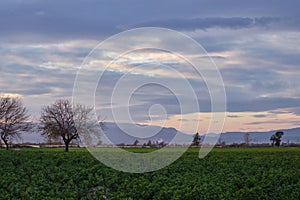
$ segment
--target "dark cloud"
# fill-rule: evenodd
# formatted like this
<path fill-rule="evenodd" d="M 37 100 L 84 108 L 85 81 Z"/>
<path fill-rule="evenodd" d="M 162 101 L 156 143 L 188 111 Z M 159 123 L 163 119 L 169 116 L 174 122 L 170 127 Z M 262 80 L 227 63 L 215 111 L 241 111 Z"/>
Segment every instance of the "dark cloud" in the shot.
<path fill-rule="evenodd" d="M 252 63 L 257 65 L 257 64 L 261 65 L 261 63 L 263 63 L 265 68 L 269 67 L 269 70 L 285 71 L 294 71 L 298 69 L 298 65 L 300 62 L 299 52 L 296 49 L 287 51 L 286 46 L 290 45 L 296 42 L 298 42 L 298 37 L 293 40 L 288 40 L 288 38 L 278 38 L 278 41 L 273 41 L 276 42 L 282 42 L 282 48 L 279 47 L 275 48 L 266 44 L 262 44 L 263 41 L 257 41 L 257 44 L 253 45 L 249 47 L 249 46 L 242 47 L 246 54 L 250 56 L 248 59 L 246 57 L 245 59 L 249 60 L 249 64 Z M 267 61 L 271 64 L 267 64 L 266 62 Z M 281 35 L 284 37 L 284 34 Z M 250 59 L 254 59 L 252 61 Z"/>
<path fill-rule="evenodd" d="M 256 125 L 271 124 L 286 124 L 287 122 L 280 119 L 276 119 L 272 120 L 262 121 L 257 121 L 245 123 L 245 125 Z M 290 123 L 295 123 L 295 121 L 290 121 Z"/>
<path fill-rule="evenodd" d="M 275 97 L 261 97 L 261 94 L 272 93 L 281 93 L 285 88 L 285 83 L 280 81 L 280 75 L 270 69 L 256 68 L 258 69 L 229 68 L 221 71 L 226 85 L 226 81 L 230 83 L 226 88 L 227 98 L 227 111 L 232 112 L 257 112 L 270 111 L 278 109 L 288 109 L 300 106 L 300 98 Z M 130 111 L 134 119 L 138 122 L 138 119 L 149 120 L 148 112 L 151 106 L 157 104 L 161 105 L 165 108 L 167 115 L 181 114 L 181 106 L 185 106 L 189 107 L 189 105 L 181 105 L 178 101 L 178 94 L 174 94 L 167 89 L 156 85 L 146 85 L 148 86 L 137 89 L 131 97 L 130 106 Z M 99 99 L 99 107 L 103 106 L 106 101 L 108 106 L 116 83 L 122 75 L 115 72 L 106 72 L 99 83 L 99 87 L 97 91 L 97 99 Z M 194 80 L 190 80 L 190 82 L 198 96 L 198 103 L 200 108 L 200 112 L 211 112 L 211 101 L 209 92 L 203 82 Z M 133 75 L 131 80 L 142 78 L 141 76 Z M 256 115 L 253 117 L 265 117 L 261 115 Z M 189 112 L 196 112 L 189 109 L 185 109 Z M 105 112 L 109 113 L 109 109 L 106 108 Z M 228 116 L 231 117 L 239 117 L 237 116 Z"/>
<path fill-rule="evenodd" d="M 300 98 L 287 98 L 281 97 L 283 98 L 277 97 L 279 98 L 253 98 L 255 99 L 249 98 L 249 100 L 248 101 L 242 100 L 241 101 L 237 100 L 229 100 L 228 103 L 228 107 L 227 107 L 229 112 L 256 112 L 269 111 L 279 109 L 286 109 L 296 107 L 300 107 Z"/>
<path fill-rule="evenodd" d="M 185 89 L 175 90 L 185 86 L 177 85 L 175 84 L 180 82 L 176 78 L 168 77 L 163 77 L 165 83 L 169 83 L 170 88 L 159 84 L 160 77 L 148 77 L 147 74 L 143 75 L 135 75 L 131 74 L 129 80 L 123 84 L 124 90 L 118 92 L 124 92 L 124 101 L 126 101 L 125 97 L 130 96 L 130 100 L 128 103 L 130 113 L 135 121 L 142 120 L 149 120 L 149 109 L 154 105 L 161 105 L 165 110 L 167 115 L 169 116 L 177 114 L 186 114 L 196 112 L 199 110 L 194 110 L 194 104 L 199 102 L 200 112 L 209 112 L 211 107 L 210 104 L 210 96 L 206 86 L 203 80 L 189 80 L 197 99 L 191 99 L 191 96 L 182 96 L 187 93 L 181 91 Z M 125 103 L 120 99 L 114 98 L 112 102 L 113 93 L 116 92 L 116 85 L 123 74 L 118 72 L 107 71 L 101 76 L 96 93 L 96 98 L 97 106 L 101 115 L 101 113 L 109 118 L 112 114 L 110 108 L 111 103 L 116 103 L 118 100 L 120 105 L 113 104 L 117 107 Z M 135 86 L 142 79 L 146 80 L 150 84 Z M 126 91 L 131 88 L 137 88 L 132 95 Z M 179 93 L 174 93 L 176 91 Z"/>
<path fill-rule="evenodd" d="M 56 41 L 63 39 L 84 38 L 102 38 L 104 34 L 106 36 L 117 32 L 116 26 L 116 22 L 114 18 L 115 9 L 113 7 L 116 3 L 111 3 L 105 6 L 104 2 L 96 1 L 91 1 L 87 2 L 79 0 L 73 1 L 32 1 L 16 2 L 15 4 L 1 1 L 2 12 L 0 12 L 0 20 L 1 30 L 0 35 L 14 37 L 21 36 L 21 38 L 28 38 L 33 37 L 32 39 L 36 41 L 41 40 L 56 39 Z"/>
<path fill-rule="evenodd" d="M 232 118 L 239 118 L 241 116 L 235 115 L 227 115 L 227 117 Z"/>
<path fill-rule="evenodd" d="M 2 78 L 0 82 L 1 86 L 1 92 L 6 93 L 16 93 L 22 95 L 28 96 L 33 95 L 42 95 L 49 94 L 53 96 L 64 96 L 66 95 L 71 96 L 76 73 L 76 71 L 60 69 L 50 69 L 35 67 L 24 65 L 11 65 L 4 67 L 0 68 Z"/>
<path fill-rule="evenodd" d="M 255 114 L 257 115 L 253 115 L 253 117 L 258 118 L 263 118 L 268 117 L 268 115 L 262 114 Z"/>
<path fill-rule="evenodd" d="M 273 111 L 269 111 L 269 113 L 277 115 L 278 114 L 290 114 L 291 112 L 290 111 L 278 110 L 271 110 Z M 294 107 L 293 109 L 295 109 Z"/>
<path fill-rule="evenodd" d="M 255 96 L 261 94 L 267 94 L 276 92 L 280 92 L 285 90 L 287 85 L 287 81 L 277 72 L 270 68 L 261 67 L 261 68 L 256 67 L 252 68 L 243 68 L 241 67 L 237 68 L 233 68 L 221 69 L 221 73 L 222 73 L 225 84 L 229 83 L 246 87 L 251 90 L 252 90 L 252 94 Z"/>
<path fill-rule="evenodd" d="M 228 28 L 236 29 L 257 26 L 265 27 L 271 23 L 276 22 L 278 18 L 289 18 L 288 22 L 294 26 L 298 23 L 299 15 L 298 13 L 299 1 L 295 1 L 283 2 L 278 0 L 272 1 L 271 6 L 269 1 L 254 1 L 242 3 L 238 0 L 225 1 L 221 0 L 209 1 L 198 1 L 194 0 L 188 1 L 152 1 L 142 2 L 138 0 L 124 1 L 114 1 L 105 0 L 99 1 L 89 0 L 85 1 L 81 0 L 54 1 L 21 1 L 15 0 L 13 1 L 5 0 L 0 2 L 0 24 L 1 28 L 0 35 L 3 38 L 9 38 L 14 41 L 29 39 L 37 41 L 68 39 L 73 38 L 87 38 L 102 39 L 129 27 L 134 26 L 159 26 L 171 28 L 178 30 L 186 30 L 205 29 L 213 27 Z"/>

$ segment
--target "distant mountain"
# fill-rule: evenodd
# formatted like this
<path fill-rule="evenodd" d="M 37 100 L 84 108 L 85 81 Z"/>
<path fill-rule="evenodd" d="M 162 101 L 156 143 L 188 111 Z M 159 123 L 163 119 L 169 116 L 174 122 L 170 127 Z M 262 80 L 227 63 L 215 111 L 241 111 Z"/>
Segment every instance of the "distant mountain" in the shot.
<path fill-rule="evenodd" d="M 244 137 L 246 133 L 250 133 L 249 134 L 250 143 L 259 144 L 266 143 L 270 143 L 270 138 L 272 134 L 279 130 L 272 130 L 274 131 L 260 132 L 227 132 L 220 134 L 219 142 L 224 142 L 227 144 L 240 143 L 244 143 L 245 140 Z M 168 143 L 174 138 L 177 133 L 180 136 L 181 144 L 186 144 L 190 143 L 193 137 L 192 135 L 189 135 L 176 130 L 175 128 L 164 128 L 152 126 L 153 130 L 157 128 L 161 129 L 155 136 L 148 138 L 142 139 L 138 139 L 140 143 L 139 144 L 145 143 L 149 140 L 154 141 L 162 140 Z M 116 124 L 112 123 L 104 123 L 107 128 L 104 132 L 108 137 L 114 144 L 118 144 L 122 143 L 127 144 L 133 144 L 133 143 L 137 137 L 130 136 L 120 129 Z M 291 129 L 280 130 L 285 132 L 282 138 L 282 142 L 287 143 L 300 143 L 300 128 L 295 128 Z M 205 136 L 206 135 L 202 136 L 202 141 Z M 126 126 L 132 126 L 131 124 Z M 136 135 L 135 133 L 131 135 Z M 134 132 L 134 129 L 131 130 Z"/>
<path fill-rule="evenodd" d="M 120 143 L 129 144 L 133 144 L 136 139 L 139 141 L 139 145 L 146 143 L 150 140 L 152 142 L 159 142 L 163 141 L 166 143 L 170 143 L 176 135 L 177 139 L 176 140 L 178 144 L 188 144 L 192 141 L 193 137 L 192 135 L 188 135 L 179 131 L 174 128 L 165 128 L 157 126 L 136 125 L 128 124 L 122 124 L 119 127 L 117 124 L 108 122 L 104 124 L 104 132 L 108 139 L 114 144 L 122 144 Z M 148 135 L 154 135 L 150 137 L 142 137 Z"/>
<path fill-rule="evenodd" d="M 191 135 L 188 135 L 176 130 L 175 128 L 164 128 L 157 126 L 150 126 L 142 125 L 134 124 L 136 125 L 128 124 L 121 124 L 117 125 L 117 124 L 109 122 L 104 122 L 104 132 L 105 136 L 110 140 L 108 141 L 103 138 L 103 143 L 108 144 L 133 144 L 137 138 L 140 145 L 149 141 L 154 142 L 159 142 L 170 143 L 176 135 L 176 140 L 178 144 L 190 144 L 193 138 Z M 37 128 L 29 133 L 23 133 L 21 139 L 14 139 L 14 143 L 23 143 L 27 142 L 34 143 L 41 143 L 47 141 L 45 137 L 42 137 Z M 142 138 L 146 135 L 150 135 L 155 134 L 155 135 L 148 137 Z M 38 126 L 36 123 L 36 127 Z M 124 130 L 120 129 L 123 128 Z"/>
<path fill-rule="evenodd" d="M 116 123 L 106 122 L 104 124 L 104 132 L 107 138 L 114 144 L 133 144 L 136 139 L 138 140 L 140 145 L 149 141 L 154 142 L 159 141 L 163 141 L 168 144 L 176 135 L 176 143 L 181 144 L 190 144 L 193 138 L 193 136 L 178 131 L 174 128 L 164 128 L 157 126 L 136 125 L 128 124 L 120 124 L 119 127 Z M 226 144 L 239 143 L 244 143 L 244 136 L 246 132 L 225 132 L 220 135 L 219 142 L 225 142 Z M 277 130 L 272 131 L 262 132 L 248 132 L 249 134 L 250 143 L 258 144 L 265 143 L 270 143 L 270 138 Z M 291 129 L 280 130 L 285 132 L 282 138 L 282 142 L 288 143 L 300 143 L 300 128 L 295 128 Z M 22 139 L 16 139 L 13 141 L 19 143 L 28 142 L 37 143 L 46 142 L 45 138 L 41 136 L 37 130 L 35 130 L 30 133 L 25 133 L 22 135 Z M 142 138 L 146 135 L 150 135 L 150 137 Z M 158 133 L 152 136 L 151 133 Z M 104 143 L 108 143 L 105 140 Z M 206 137 L 204 135 L 202 138 Z"/>

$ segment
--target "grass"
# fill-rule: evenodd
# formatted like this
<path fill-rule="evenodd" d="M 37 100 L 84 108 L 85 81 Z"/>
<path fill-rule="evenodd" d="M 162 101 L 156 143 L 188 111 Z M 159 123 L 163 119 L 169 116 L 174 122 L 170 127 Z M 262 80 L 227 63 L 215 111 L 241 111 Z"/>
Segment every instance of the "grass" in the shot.
<path fill-rule="evenodd" d="M 68 154 L 61 148 L 24 148 L 18 151 L 0 149 L 0 164 L 1 168 L 0 179 L 0 189 L 1 199 L 126 199 L 300 199 L 300 148 L 216 148 L 203 159 L 198 158 L 198 148 L 191 148 L 186 151 L 183 156 L 167 167 L 153 172 L 138 174 L 133 174 L 117 171 L 104 165 L 97 160 L 84 148 L 71 148 Z M 157 149 L 139 148 L 126 149 L 138 153 L 146 153 Z M 116 149 L 110 148 L 103 150 L 112 151 Z"/>

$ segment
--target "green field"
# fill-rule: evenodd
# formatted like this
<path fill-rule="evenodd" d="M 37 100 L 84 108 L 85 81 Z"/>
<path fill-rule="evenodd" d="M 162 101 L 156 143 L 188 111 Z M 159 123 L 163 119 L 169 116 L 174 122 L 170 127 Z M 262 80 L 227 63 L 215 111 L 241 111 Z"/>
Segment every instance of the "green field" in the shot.
<path fill-rule="evenodd" d="M 198 159 L 198 149 L 190 149 L 179 159 L 169 166 L 158 171 L 140 174 L 131 174 L 114 170 L 105 166 L 95 159 L 84 149 L 71 149 L 69 153 L 65 153 L 62 149 L 22 149 L 18 151 L 0 149 L 0 163 L 1 167 L 0 180 L 0 199 L 190 199 L 296 199 L 300 199 L 300 148 L 229 148 L 227 149 L 215 149 L 204 159 Z M 130 149 L 130 151 L 145 151 L 143 149 Z"/>

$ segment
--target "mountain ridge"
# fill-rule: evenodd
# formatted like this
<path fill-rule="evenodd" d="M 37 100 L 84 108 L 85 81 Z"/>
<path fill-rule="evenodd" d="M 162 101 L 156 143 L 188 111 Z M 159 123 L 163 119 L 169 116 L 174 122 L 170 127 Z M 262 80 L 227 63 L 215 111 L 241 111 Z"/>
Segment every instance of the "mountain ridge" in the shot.
<path fill-rule="evenodd" d="M 104 132 L 107 137 L 114 144 L 133 144 L 136 139 L 138 140 L 140 145 L 146 143 L 150 140 L 153 142 L 159 141 L 163 141 L 168 144 L 175 136 L 182 139 L 182 143 L 190 143 L 193 138 L 193 134 L 188 134 L 181 132 L 176 129 L 172 127 L 165 127 L 153 126 L 141 125 L 137 124 L 137 126 L 129 124 L 124 123 L 130 131 L 130 135 L 123 130 L 116 124 L 112 122 L 104 122 Z M 244 143 L 245 140 L 244 137 L 246 133 L 249 133 L 249 137 L 250 143 L 257 144 L 270 143 L 270 138 L 272 134 L 280 130 L 270 130 L 272 131 L 250 132 L 235 131 L 233 132 L 225 132 L 221 133 L 219 139 L 218 143 L 224 142 L 227 144 L 240 143 Z M 282 140 L 283 143 L 300 143 L 300 126 L 295 128 L 288 129 L 281 129 L 284 133 Z M 16 139 L 12 142 L 21 143 L 27 142 L 36 143 L 41 143 L 46 141 L 46 139 L 40 135 L 38 131 L 36 130 L 31 133 L 25 133 L 21 135 L 22 139 Z M 157 132 L 157 134 L 153 136 L 144 138 L 142 137 L 137 137 L 138 133 L 143 137 L 143 133 L 139 133 L 139 131 L 144 130 Z M 201 136 L 203 141 L 206 134 Z M 136 134 L 135 132 L 134 126 L 138 130 Z"/>

